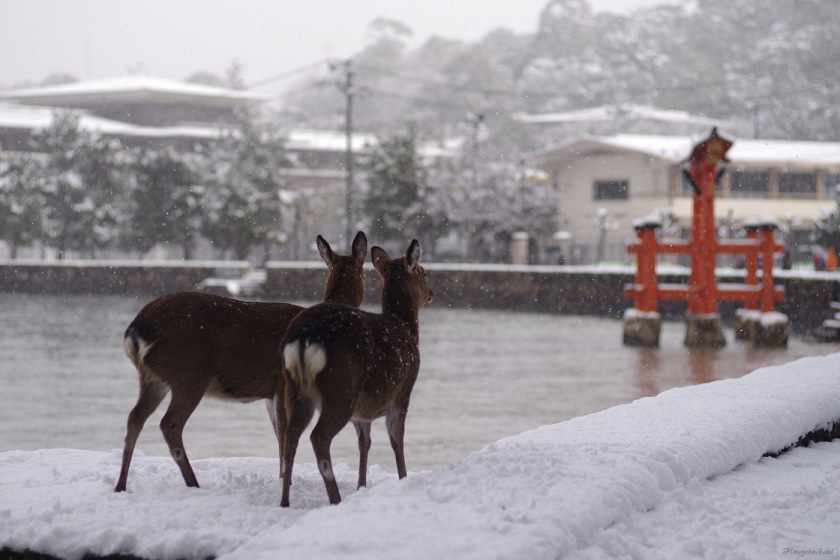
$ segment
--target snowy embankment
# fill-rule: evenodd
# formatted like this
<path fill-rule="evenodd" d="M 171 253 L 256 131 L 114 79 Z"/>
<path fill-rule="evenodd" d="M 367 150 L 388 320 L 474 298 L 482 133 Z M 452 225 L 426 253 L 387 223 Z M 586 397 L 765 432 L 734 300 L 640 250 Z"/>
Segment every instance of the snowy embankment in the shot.
<path fill-rule="evenodd" d="M 744 377 L 677 389 L 597 413 L 501 440 L 443 470 L 411 473 L 401 481 L 373 466 L 368 489 L 355 492 L 355 469 L 341 464 L 336 471 L 344 502 L 336 507 L 328 506 L 323 484 L 314 465 L 296 465 L 291 509 L 279 509 L 280 487 L 275 459 L 212 459 L 193 462 L 202 489 L 186 489 L 171 458 L 135 457 L 126 494 L 111 492 L 119 470 L 120 454 L 69 450 L 15 451 L 0 454 L 0 547 L 49 553 L 65 558 L 124 553 L 150 558 L 201 558 L 213 555 L 226 559 L 283 558 L 511 558 L 606 557 L 619 553 L 645 558 L 703 556 L 704 550 L 715 549 L 718 557 L 767 557 L 782 554 L 785 547 L 840 545 L 835 529 L 840 519 L 840 461 L 834 453 L 831 477 L 809 490 L 799 481 L 789 493 L 767 471 L 790 478 L 807 471 L 809 459 L 789 461 L 761 458 L 784 449 L 803 436 L 840 420 L 840 353 L 759 370 Z M 710 526 L 714 513 L 692 525 L 669 511 L 704 509 L 694 504 L 700 487 L 732 481 L 745 476 L 758 486 L 732 499 L 759 517 L 753 522 L 777 525 L 761 538 L 734 522 L 683 545 L 675 541 Z M 777 491 L 787 493 L 775 512 L 758 502 Z M 726 498 L 748 482 L 739 482 L 710 508 L 725 518 Z M 791 523 L 808 528 L 795 539 L 788 529 Z M 822 444 L 826 449 L 802 450 L 793 453 L 826 453 L 837 444 Z M 817 495 L 828 507 L 817 508 Z"/>

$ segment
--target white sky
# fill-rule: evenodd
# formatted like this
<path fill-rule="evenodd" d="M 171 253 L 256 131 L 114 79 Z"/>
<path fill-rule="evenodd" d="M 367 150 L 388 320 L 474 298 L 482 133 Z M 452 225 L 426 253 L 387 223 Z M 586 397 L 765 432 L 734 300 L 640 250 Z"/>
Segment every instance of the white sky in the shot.
<path fill-rule="evenodd" d="M 132 2 L 121 0 L 28 0 L 4 3 L 0 27 L 0 87 L 8 87 L 23 81 L 39 82 L 54 72 L 70 73 L 80 79 L 116 78 L 140 67 L 145 73 L 162 78 L 183 79 L 201 69 L 221 76 L 235 59 L 242 65 L 246 83 L 255 83 L 326 58 L 348 57 L 363 48 L 367 26 L 379 16 L 400 20 L 414 30 L 414 46 L 432 35 L 475 41 L 494 28 L 502 27 L 522 33 L 535 31 L 540 12 L 549 0 L 525 0 L 493 2 L 478 0 L 349 0 L 340 4 L 331 0 L 239 0 L 145 0 Z M 589 0 L 594 10 L 627 13 L 637 8 L 676 0 Z"/>

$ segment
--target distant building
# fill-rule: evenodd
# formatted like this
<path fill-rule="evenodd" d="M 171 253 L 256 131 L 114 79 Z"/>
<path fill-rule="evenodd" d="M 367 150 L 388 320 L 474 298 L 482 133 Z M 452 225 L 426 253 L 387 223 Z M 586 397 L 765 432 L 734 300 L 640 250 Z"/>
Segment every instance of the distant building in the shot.
<path fill-rule="evenodd" d="M 689 135 L 705 133 L 715 125 L 739 133 L 747 125 L 726 122 L 676 109 L 664 109 L 646 105 L 624 104 L 616 104 L 561 112 L 538 114 L 522 114 L 514 115 L 514 120 L 537 129 L 553 143 L 559 139 L 587 135 L 605 136 L 620 133 L 648 134 Z"/>
<path fill-rule="evenodd" d="M 237 107 L 258 104 L 269 100 L 270 96 L 264 94 L 156 78 L 144 75 L 131 75 L 112 79 L 78 82 L 41 87 L 4 91 L 0 92 L 0 101 L 14 102 L 21 105 L 82 110 L 90 114 L 120 122 L 151 127 L 164 127 L 191 124 L 209 125 L 230 124 L 234 122 L 234 112 Z"/>
<path fill-rule="evenodd" d="M 216 139 L 235 122 L 235 111 L 240 107 L 257 106 L 270 100 L 270 95 L 135 75 L 120 78 L 64 84 L 44 87 L 0 91 L 0 151 L 19 151 L 29 149 L 29 139 L 36 132 L 51 126 L 55 110 L 62 109 L 78 111 L 81 129 L 118 139 L 127 147 L 153 147 L 172 146 L 183 152 L 193 151 Z M 346 189 L 346 136 L 343 131 L 293 129 L 285 131 L 287 155 L 293 164 L 286 171 L 287 181 L 283 196 L 293 210 L 293 238 L 280 257 L 296 259 L 313 257 L 315 235 L 321 234 L 333 240 L 344 235 L 344 204 Z M 352 137 L 352 151 L 358 155 L 376 142 L 375 135 L 357 131 Z M 450 157 L 455 151 L 428 146 L 421 151 L 429 158 Z"/>
<path fill-rule="evenodd" d="M 630 134 L 617 134 L 609 136 L 578 136 L 531 155 L 529 163 L 549 174 L 551 183 L 558 193 L 558 229 L 571 246 L 570 262 L 594 262 L 596 254 L 603 254 L 606 261 L 625 261 L 624 245 L 636 237 L 631 222 L 658 209 L 669 210 L 686 236 L 692 213 L 691 189 L 681 171 L 693 145 L 701 137 Z M 730 161 L 718 187 L 715 200 L 715 215 L 724 236 L 745 219 L 771 216 L 793 229 L 790 241 L 804 251 L 815 219 L 836 208 L 837 187 L 840 182 L 840 143 L 736 138 L 727 156 Z"/>

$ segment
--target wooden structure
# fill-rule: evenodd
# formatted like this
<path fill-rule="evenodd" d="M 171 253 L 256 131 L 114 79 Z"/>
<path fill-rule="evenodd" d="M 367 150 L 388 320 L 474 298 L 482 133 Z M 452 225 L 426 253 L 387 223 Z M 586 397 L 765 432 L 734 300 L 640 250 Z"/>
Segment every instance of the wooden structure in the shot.
<path fill-rule="evenodd" d="M 760 344 L 764 339 L 759 331 L 765 323 L 772 323 L 774 332 L 770 339 L 787 341 L 787 323 L 774 314 L 772 322 L 763 321 L 765 314 L 773 312 L 775 302 L 784 299 L 783 288 L 773 285 L 773 256 L 784 248 L 775 241 L 774 233 L 778 226 L 774 219 L 745 224 L 747 239 L 721 241 L 717 239 L 714 214 L 715 188 L 722 172 L 719 167 L 732 143 L 718 135 L 714 128 L 710 137 L 695 146 L 689 159 L 685 177 L 692 184 L 694 208 L 690 241 L 660 240 L 656 234 L 662 223 L 656 218 L 644 219 L 634 223 L 639 241 L 628 246 L 628 252 L 637 256 L 637 270 L 634 283 L 626 287 L 625 295 L 635 301 L 634 309 L 625 314 L 624 343 L 634 345 L 657 346 L 662 322 L 658 314 L 658 301 L 688 301 L 686 346 L 722 346 L 726 344 L 717 307 L 718 301 L 743 301 L 745 310 L 750 311 L 739 331 L 747 331 L 747 336 Z M 656 262 L 659 254 L 690 254 L 691 271 L 688 284 L 658 284 Z M 715 271 L 718 254 L 744 255 L 746 273 L 745 284 L 719 284 L 716 280 Z M 785 335 L 781 338 L 776 331 L 783 322 Z M 758 271 L 760 265 L 762 271 L 760 283 Z"/>

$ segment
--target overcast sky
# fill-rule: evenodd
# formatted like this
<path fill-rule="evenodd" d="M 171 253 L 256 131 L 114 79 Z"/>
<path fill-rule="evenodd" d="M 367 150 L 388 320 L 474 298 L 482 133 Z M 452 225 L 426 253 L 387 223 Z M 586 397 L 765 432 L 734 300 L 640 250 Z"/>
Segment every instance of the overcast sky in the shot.
<path fill-rule="evenodd" d="M 156 77 L 183 79 L 201 70 L 222 76 L 234 59 L 242 65 L 245 83 L 252 84 L 328 58 L 346 58 L 364 47 L 367 27 L 377 16 L 400 20 L 415 31 L 411 46 L 417 46 L 433 35 L 473 41 L 500 26 L 520 33 L 535 32 L 539 13 L 549 0 L 361 0 L 301 0 L 294 2 L 283 0 L 61 0 L 19 0 L 4 2 L 0 19 L 0 87 L 10 87 L 23 81 L 40 82 L 52 73 L 68 73 L 80 79 L 110 78 L 139 70 Z M 589 0 L 595 11 L 609 10 L 622 13 L 675 0 Z M 280 89 L 282 80 L 265 87 Z"/>

